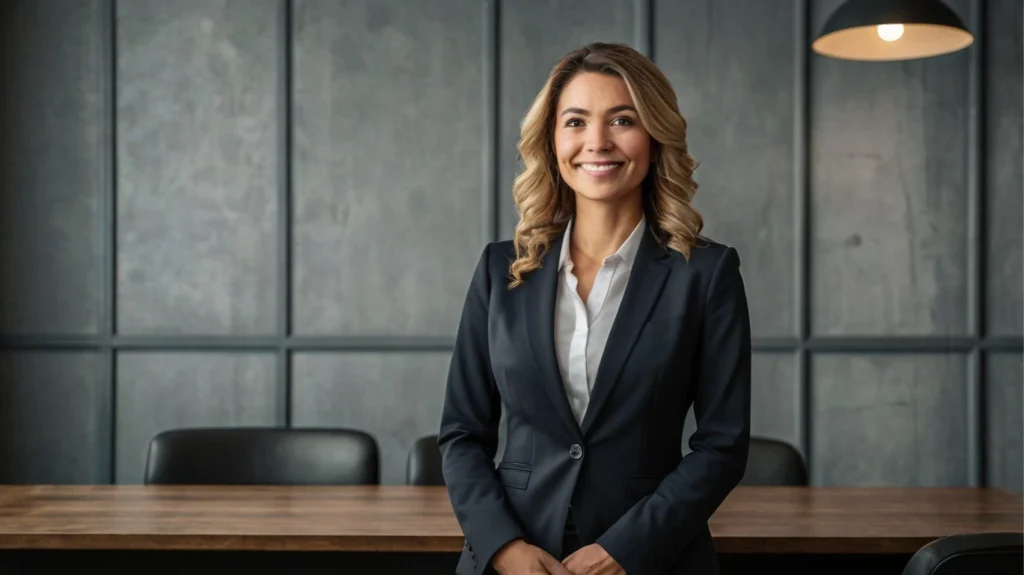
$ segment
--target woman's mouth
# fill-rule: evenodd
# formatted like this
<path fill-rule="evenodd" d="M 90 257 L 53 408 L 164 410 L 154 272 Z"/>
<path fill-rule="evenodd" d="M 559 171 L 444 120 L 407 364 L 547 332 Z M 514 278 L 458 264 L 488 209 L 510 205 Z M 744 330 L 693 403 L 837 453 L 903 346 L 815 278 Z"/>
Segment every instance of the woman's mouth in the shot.
<path fill-rule="evenodd" d="M 577 165 L 578 169 L 593 177 L 600 177 L 598 178 L 608 177 L 616 174 L 624 164 L 623 162 L 600 162 L 598 163 L 581 163 Z"/>

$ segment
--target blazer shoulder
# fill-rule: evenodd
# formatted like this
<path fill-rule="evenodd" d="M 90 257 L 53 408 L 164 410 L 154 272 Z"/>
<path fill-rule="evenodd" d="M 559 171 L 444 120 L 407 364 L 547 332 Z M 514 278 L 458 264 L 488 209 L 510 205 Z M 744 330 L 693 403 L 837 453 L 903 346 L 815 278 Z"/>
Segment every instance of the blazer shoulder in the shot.
<path fill-rule="evenodd" d="M 487 248 L 488 251 L 492 260 L 496 260 L 507 263 L 515 258 L 515 249 L 513 240 L 502 240 L 488 243 Z"/>
<path fill-rule="evenodd" d="M 689 259 L 684 258 L 682 254 L 677 254 L 676 262 L 698 277 L 704 293 L 716 291 L 723 289 L 731 289 L 732 285 L 738 281 L 742 282 L 740 271 L 740 257 L 735 247 L 702 236 L 691 250 Z"/>
<path fill-rule="evenodd" d="M 481 265 L 486 267 L 491 283 L 502 281 L 508 281 L 510 265 L 515 260 L 515 250 L 513 240 L 503 240 L 486 243 L 481 256 Z"/>
<path fill-rule="evenodd" d="M 694 268 L 701 273 L 713 274 L 719 268 L 724 265 L 736 267 L 740 266 L 740 256 L 734 247 L 702 236 L 691 250 L 689 259 L 687 260 L 678 254 L 684 265 Z"/>

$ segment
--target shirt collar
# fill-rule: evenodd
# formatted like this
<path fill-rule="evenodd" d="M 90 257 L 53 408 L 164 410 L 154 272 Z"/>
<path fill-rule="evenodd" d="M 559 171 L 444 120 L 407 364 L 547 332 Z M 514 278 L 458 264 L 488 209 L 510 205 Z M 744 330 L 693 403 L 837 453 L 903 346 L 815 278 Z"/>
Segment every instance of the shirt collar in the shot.
<path fill-rule="evenodd" d="M 640 245 L 646 220 L 645 216 L 642 216 L 640 221 L 631 233 L 614 254 L 608 258 L 617 257 L 621 258 L 628 268 L 631 268 L 633 264 Z M 570 218 L 567 225 L 563 236 L 558 263 L 558 270 L 561 271 L 569 261 L 570 253 L 570 242 L 571 234 L 574 218 Z"/>

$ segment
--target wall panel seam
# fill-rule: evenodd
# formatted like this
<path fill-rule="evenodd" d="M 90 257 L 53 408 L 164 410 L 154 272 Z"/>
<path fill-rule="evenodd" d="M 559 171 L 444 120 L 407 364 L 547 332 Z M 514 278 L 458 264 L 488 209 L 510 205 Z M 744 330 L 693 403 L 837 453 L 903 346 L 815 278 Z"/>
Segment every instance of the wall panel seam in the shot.
<path fill-rule="evenodd" d="M 966 184 L 967 204 L 967 274 L 968 284 L 967 311 L 968 325 L 966 331 L 974 337 L 975 346 L 971 351 L 966 377 L 967 399 L 964 406 L 967 425 L 967 455 L 969 484 L 973 486 L 986 486 L 985 467 L 986 446 L 984 428 L 985 383 L 984 378 L 985 355 L 982 345 L 986 331 L 985 257 L 986 253 L 985 206 L 985 172 L 984 157 L 986 104 L 985 99 L 985 46 L 987 39 L 985 33 L 985 2 L 974 1 L 970 3 L 968 25 L 975 37 L 975 44 L 969 48 L 967 99 L 968 120 L 967 133 L 967 180 Z"/>
<path fill-rule="evenodd" d="M 501 57 L 500 14 L 501 0 L 487 0 L 484 5 L 482 19 L 482 35 L 483 43 L 482 66 L 483 96 L 482 169 L 483 176 L 482 189 L 483 244 L 499 240 L 500 220 L 499 200 L 501 192 L 500 169 L 500 121 Z"/>
<path fill-rule="evenodd" d="M 797 422 L 802 452 L 813 484 L 812 445 L 813 414 L 810 352 L 808 345 L 810 334 L 810 270 L 811 264 L 810 179 L 810 83 L 810 8 L 808 0 L 794 0 L 794 102 L 794 153 L 793 164 L 794 190 L 795 254 L 794 311 L 798 344 L 796 352 L 798 401 Z"/>
<path fill-rule="evenodd" d="M 293 65 L 292 0 L 281 0 L 278 42 L 278 73 L 279 163 L 277 253 L 278 276 L 277 311 L 277 370 L 276 379 L 279 395 L 279 420 L 284 427 L 291 427 L 292 383 L 290 379 L 288 338 L 291 331 L 292 223 L 291 213 L 292 197 L 292 164 L 293 160 L 292 129 L 292 69 Z"/>
<path fill-rule="evenodd" d="M 99 384 L 107 390 L 104 415 L 107 423 L 109 436 L 104 448 L 107 452 L 105 457 L 107 482 L 112 484 L 117 482 L 117 395 L 116 351 L 113 344 L 117 329 L 117 242 L 118 164 L 117 63 L 118 47 L 117 0 L 108 0 L 107 5 L 101 9 L 101 21 L 103 41 L 105 46 L 103 62 L 104 78 L 103 93 L 105 110 L 107 117 L 104 125 L 107 130 L 105 152 L 106 185 L 102 187 L 103 205 L 100 221 L 103 228 L 103 240 L 102 294 L 98 365 L 99 369 Z"/>

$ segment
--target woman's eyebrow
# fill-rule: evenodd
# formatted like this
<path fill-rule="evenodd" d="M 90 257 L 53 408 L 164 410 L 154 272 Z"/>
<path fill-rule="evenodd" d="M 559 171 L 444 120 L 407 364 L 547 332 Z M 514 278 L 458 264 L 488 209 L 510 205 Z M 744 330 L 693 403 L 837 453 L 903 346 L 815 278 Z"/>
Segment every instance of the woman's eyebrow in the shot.
<path fill-rule="evenodd" d="M 636 109 L 632 106 L 627 104 L 623 104 L 612 107 L 606 113 L 612 114 L 624 111 L 631 111 L 636 113 Z M 590 115 L 589 111 L 585 109 L 576 107 L 571 107 L 563 110 L 560 115 L 564 115 L 572 113 L 586 116 Z"/>

